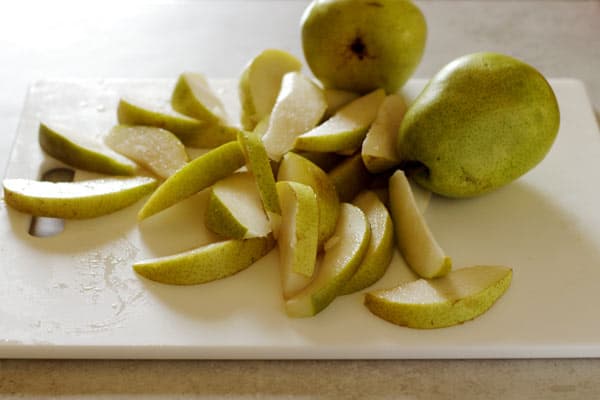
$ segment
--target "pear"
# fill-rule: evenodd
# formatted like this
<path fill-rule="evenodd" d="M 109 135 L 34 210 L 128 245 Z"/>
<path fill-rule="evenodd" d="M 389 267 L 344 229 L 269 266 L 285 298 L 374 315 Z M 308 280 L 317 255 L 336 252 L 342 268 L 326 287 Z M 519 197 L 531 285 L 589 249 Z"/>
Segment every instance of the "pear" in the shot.
<path fill-rule="evenodd" d="M 161 128 L 142 126 L 117 125 L 111 129 L 109 133 L 105 138 L 105 143 L 111 148 L 117 152 L 133 160 L 149 170 L 165 180 L 188 162 L 188 156 L 184 146 L 178 138 L 172 133 Z"/>
<path fill-rule="evenodd" d="M 438 277 L 447 274 L 451 268 L 451 258 L 447 256 L 435 239 L 418 207 L 412 192 L 410 184 L 402 170 L 397 170 L 389 180 L 389 195 L 390 209 L 394 225 L 397 245 L 404 259 L 411 269 L 421 277 L 426 278 Z"/>
<path fill-rule="evenodd" d="M 325 89 L 323 93 L 327 104 L 327 108 L 324 116 L 326 119 L 334 115 L 338 110 L 352 101 L 361 96 L 354 92 L 344 90 L 334 89 L 329 89 Z"/>
<path fill-rule="evenodd" d="M 297 182 L 285 181 L 278 181 L 277 188 L 282 206 L 282 214 L 281 227 L 277 241 L 279 250 L 280 265 L 283 294 L 284 298 L 289 298 L 308 285 L 313 275 L 317 257 L 319 218 L 319 209 L 316 195 L 311 187 Z"/>
<path fill-rule="evenodd" d="M 396 142 L 400 125 L 407 109 L 406 103 L 403 97 L 397 94 L 391 94 L 386 97 L 379 108 L 377 115 L 362 144 L 361 152 L 364 163 L 367 169 L 373 173 L 379 173 L 390 169 L 396 166 L 400 163 L 400 159 L 396 151 Z"/>
<path fill-rule="evenodd" d="M 376 1 L 360 0 L 313 0 L 306 9 L 301 19 L 301 36 L 304 56 L 312 72 L 326 87 L 365 93 L 383 87 L 389 94 L 399 90 L 412 74 L 421 60 L 425 45 L 427 30 L 425 19 L 418 7 L 411 0 L 380 0 Z"/>
<path fill-rule="evenodd" d="M 273 231 L 276 233 L 280 223 L 281 209 L 275 182 L 275 178 L 271 164 L 265 148 L 260 136 L 254 132 L 247 132 L 241 131 L 238 135 L 238 140 L 242 146 L 246 160 L 246 164 L 248 168 L 252 173 L 265 211 L 266 211 L 272 226 Z"/>
<path fill-rule="evenodd" d="M 277 177 L 277 181 L 292 181 L 302 183 L 312 187 L 316 194 L 319 207 L 319 228 L 318 241 L 320 247 L 330 238 L 335 229 L 340 210 L 340 202 L 335 186 L 327 174 L 319 167 L 307 159 L 295 153 L 287 152 L 283 158 L 279 166 Z"/>
<path fill-rule="evenodd" d="M 138 219 L 143 220 L 177 203 L 210 186 L 231 174 L 245 164 L 245 159 L 240 145 L 237 140 L 222 145 L 209 151 L 188 163 L 162 183 L 147 201 L 138 214 Z"/>
<path fill-rule="evenodd" d="M 202 130 L 206 123 L 179 113 L 173 110 L 169 105 L 158 102 L 144 100 L 125 98 L 119 100 L 117 111 L 118 123 L 125 125 L 137 125 L 158 127 L 168 130 L 177 136 L 185 146 L 200 147 L 194 144 L 201 142 Z"/>
<path fill-rule="evenodd" d="M 378 109 L 385 98 L 385 93 L 382 89 L 378 89 L 351 102 L 343 107 L 338 111 L 329 119 L 315 128 L 297 137 L 294 144 L 295 149 L 311 151 L 326 152 L 336 152 L 353 151 L 361 146 L 362 142 L 369 127 L 376 117 Z"/>
<path fill-rule="evenodd" d="M 153 191 L 158 183 L 155 179 L 148 177 L 117 177 L 74 182 L 57 182 L 37 181 L 26 179 L 7 179 L 3 180 L 4 194 L 4 201 L 18 211 L 40 217 L 46 217 L 68 219 L 83 219 L 96 217 L 114 212 L 133 204 Z"/>
<path fill-rule="evenodd" d="M 407 327 L 424 329 L 448 327 L 476 318 L 490 308 L 506 291 L 510 285 L 512 278 L 512 269 L 502 266 L 475 266 L 454 270 L 444 277 L 429 280 L 421 279 L 403 284 L 395 288 L 367 293 L 365 297 L 365 305 L 374 314 L 392 323 Z"/>
<path fill-rule="evenodd" d="M 469 197 L 487 193 L 513 181 L 541 162 L 552 146 L 559 129 L 559 108 L 552 89 L 541 73 L 526 63 L 505 55 L 493 53 L 477 53 L 458 58 L 447 65 L 435 75 L 410 107 L 402 122 L 397 141 L 397 150 L 404 164 L 412 167 L 408 172 L 420 185 L 438 194 L 451 197 Z"/>
<path fill-rule="evenodd" d="M 350 294 L 368 287 L 375 283 L 384 275 L 390 264 L 394 253 L 394 226 L 388 210 L 375 193 L 371 191 L 364 191 L 357 196 L 352 203 L 358 207 L 365 213 L 371 230 L 371 236 L 367 251 L 361 263 L 356 271 L 349 281 L 345 283 L 339 294 Z"/>
<path fill-rule="evenodd" d="M 252 173 L 246 172 L 237 172 L 215 183 L 211 188 L 208 203 L 205 212 L 205 225 L 212 231 L 226 238 L 241 239 L 256 237 L 264 237 L 271 233 L 271 229 L 269 221 L 262 206 L 262 202 Z"/>
<path fill-rule="evenodd" d="M 327 173 L 336 187 L 340 201 L 347 202 L 352 201 L 358 193 L 367 188 L 373 177 L 366 168 L 364 164 L 360 153 L 358 153 L 353 156 L 347 158 Z"/>
<path fill-rule="evenodd" d="M 259 54 L 254 58 L 245 66 L 240 78 L 238 91 L 241 105 L 241 115 L 240 117 L 243 128 L 247 130 L 253 130 L 260 121 L 270 114 L 272 110 L 281 87 L 282 78 L 286 73 L 301 70 L 302 65 L 301 61 L 291 54 L 285 51 L 277 49 L 266 49 Z"/>
<path fill-rule="evenodd" d="M 291 150 L 295 153 L 309 160 L 319 167 L 325 171 L 329 171 L 344 161 L 347 157 L 340 154 L 334 153 L 312 152 L 308 151 L 296 150 Z"/>
<path fill-rule="evenodd" d="M 116 153 L 91 137 L 83 135 L 64 126 L 50 126 L 45 123 L 40 123 L 38 134 L 39 143 L 42 148 L 47 154 L 68 165 L 77 168 L 89 171 L 113 175 L 134 175 L 137 165 L 130 160 Z"/>
<path fill-rule="evenodd" d="M 321 119 L 327 107 L 322 90 L 306 77 L 298 72 L 288 72 L 282 79 L 281 88 L 270 116 L 268 128 L 262 138 L 269 157 L 278 162 L 284 154 L 293 148 L 296 137 L 312 129 Z"/>
<path fill-rule="evenodd" d="M 274 239 L 269 236 L 257 238 L 238 240 L 232 239 L 205 245 L 189 251 L 169 256 L 136 262 L 133 267 L 136 272 L 148 279 L 161 283 L 177 285 L 192 285 L 205 283 L 230 276 L 247 268 L 268 253 L 274 246 Z"/>
<path fill-rule="evenodd" d="M 287 314 L 292 317 L 307 317 L 314 316 L 328 306 L 339 294 L 344 285 L 353 275 L 360 264 L 367 251 L 371 233 L 369 224 L 365 215 L 359 208 L 348 203 L 342 203 L 338 222 L 334 234 L 326 243 L 323 256 L 319 259 L 315 275 L 310 284 L 285 302 L 285 309 Z"/>

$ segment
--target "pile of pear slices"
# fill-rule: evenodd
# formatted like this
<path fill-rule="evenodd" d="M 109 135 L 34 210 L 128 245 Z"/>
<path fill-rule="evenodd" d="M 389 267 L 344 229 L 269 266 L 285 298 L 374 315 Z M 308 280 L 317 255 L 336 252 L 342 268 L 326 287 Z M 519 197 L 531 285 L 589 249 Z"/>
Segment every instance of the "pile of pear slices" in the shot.
<path fill-rule="evenodd" d="M 158 108 L 135 99 L 120 99 L 117 115 L 119 122 L 100 144 L 65 128 L 40 123 L 39 142 L 45 153 L 75 168 L 119 176 L 79 182 L 55 183 L 16 179 L 4 179 L 4 201 L 15 209 L 32 215 L 65 218 L 89 218 L 113 212 L 149 196 L 137 215 L 142 221 L 203 190 L 210 190 L 205 215 L 206 227 L 221 236 L 223 240 L 171 256 L 135 262 L 134 271 L 148 279 L 167 284 L 184 285 L 201 284 L 230 276 L 250 266 L 277 246 L 279 251 L 282 292 L 286 314 L 292 317 L 311 317 L 327 307 L 336 297 L 364 290 L 383 277 L 397 248 L 409 267 L 422 278 L 390 289 L 366 292 L 365 305 L 376 315 L 395 324 L 416 328 L 436 328 L 454 325 L 474 318 L 488 310 L 510 285 L 513 270 L 500 266 L 478 266 L 451 271 L 451 261 L 436 241 L 423 216 L 430 194 L 412 184 L 400 168 L 395 149 L 395 137 L 407 106 L 401 96 L 377 90 L 362 96 L 340 90 L 324 90 L 300 72 L 301 62 L 283 50 L 265 50 L 247 64 L 240 79 L 241 129 L 228 123 L 223 105 L 201 73 L 182 73 L 171 94 L 171 109 Z M 186 149 L 197 147 L 209 149 L 190 161 Z"/>

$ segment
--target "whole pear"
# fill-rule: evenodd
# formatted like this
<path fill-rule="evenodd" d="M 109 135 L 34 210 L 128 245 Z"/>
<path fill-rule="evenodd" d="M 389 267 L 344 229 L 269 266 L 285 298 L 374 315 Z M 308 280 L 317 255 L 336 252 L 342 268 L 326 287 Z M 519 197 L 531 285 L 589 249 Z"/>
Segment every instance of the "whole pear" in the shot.
<path fill-rule="evenodd" d="M 512 57 L 495 53 L 477 53 L 458 58 L 447 65 L 434 76 L 409 108 L 400 127 L 397 143 L 398 154 L 406 166 L 408 174 L 418 183 L 433 192 L 450 197 L 471 197 L 492 191 L 520 177 L 539 163 L 549 151 L 557 135 L 560 121 L 558 104 L 552 89 L 541 73 L 531 66 Z"/>
<path fill-rule="evenodd" d="M 306 9 L 301 19 L 302 42 L 305 59 L 313 73 L 326 87 L 364 93 L 383 87 L 388 93 L 396 92 L 408 79 L 420 62 L 424 50 L 427 33 L 426 21 L 419 8 L 409 0 L 314 0 Z"/>

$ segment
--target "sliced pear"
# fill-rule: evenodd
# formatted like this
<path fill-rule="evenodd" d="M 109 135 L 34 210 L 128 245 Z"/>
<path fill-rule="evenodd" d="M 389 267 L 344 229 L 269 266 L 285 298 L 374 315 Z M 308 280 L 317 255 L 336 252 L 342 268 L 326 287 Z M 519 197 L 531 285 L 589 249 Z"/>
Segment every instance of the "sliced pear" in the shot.
<path fill-rule="evenodd" d="M 281 87 L 282 78 L 286 73 L 294 71 L 300 71 L 302 66 L 302 62 L 286 51 L 275 49 L 266 49 L 254 58 L 245 66 L 240 78 L 239 85 L 239 94 L 241 106 L 241 123 L 245 130 L 253 130 L 259 122 L 269 114 L 273 108 Z"/>
<path fill-rule="evenodd" d="M 382 89 L 378 89 L 355 100 L 343 107 L 330 118 L 315 128 L 297 137 L 294 143 L 294 149 L 323 152 L 352 152 L 360 147 L 367 131 L 369 127 L 376 117 L 378 110 L 385 97 L 385 91 Z"/>
<path fill-rule="evenodd" d="M 323 170 L 313 163 L 305 158 L 295 153 L 289 152 L 283 158 L 279 166 L 277 177 L 277 181 L 293 181 L 302 183 L 312 187 L 316 194 L 319 207 L 319 237 L 318 242 L 320 247 L 328 240 L 335 230 L 340 210 L 340 204 L 337 192 L 333 183 L 329 177 Z"/>
<path fill-rule="evenodd" d="M 177 285 L 192 285 L 205 283 L 230 276 L 247 268 L 268 253 L 274 246 L 275 240 L 270 236 L 266 237 L 238 240 L 234 239 L 213 243 L 182 253 L 138 262 L 133 265 L 135 271 L 146 278 L 161 283 Z"/>
<path fill-rule="evenodd" d="M 267 213 L 274 232 L 278 231 L 281 213 L 280 204 L 276 187 L 274 174 L 270 161 L 263 143 L 259 135 L 253 132 L 245 132 L 241 131 L 237 138 L 242 146 L 246 159 L 246 164 L 248 168 L 253 174 L 264 209 Z"/>
<path fill-rule="evenodd" d="M 360 153 L 358 153 L 353 156 L 347 158 L 331 170 L 328 174 L 335 186 L 341 202 L 348 202 L 353 200 L 356 195 L 366 188 L 374 177 L 369 173 L 364 164 Z"/>
<path fill-rule="evenodd" d="M 7 179 L 3 180 L 4 194 L 4 199 L 7 204 L 19 211 L 36 216 L 67 219 L 83 219 L 96 217 L 114 212 L 133 204 L 153 191 L 158 183 L 155 179 L 148 177 L 111 178 L 74 182 L 61 182 L 57 183 L 24 179 Z"/>
<path fill-rule="evenodd" d="M 118 108 L 118 120 L 120 124 L 131 125 L 141 125 L 157 127 L 165 129 L 176 135 L 186 146 L 198 148 L 213 148 L 230 141 L 235 140 L 239 129 L 228 125 L 211 123 L 195 119 L 177 112 L 171 108 L 168 104 L 156 103 L 156 104 L 138 100 L 126 99 L 121 99 Z"/>
<path fill-rule="evenodd" d="M 62 126 L 50 126 L 44 123 L 40 123 L 38 134 L 39 143 L 43 150 L 49 155 L 64 163 L 73 167 L 89 171 L 113 175 L 134 175 L 137 165 L 130 160 L 116 153 L 91 137 L 85 136 L 66 127 Z"/>
<path fill-rule="evenodd" d="M 443 277 L 429 280 L 421 279 L 401 285 L 395 288 L 367 293 L 365 300 L 365 304 L 372 313 L 388 321 L 398 325 L 421 329 L 440 328 L 459 324 L 477 317 L 489 309 L 506 291 L 510 285 L 512 278 L 512 269 L 502 266 L 476 266 L 455 270 Z"/>
<path fill-rule="evenodd" d="M 317 314 L 330 304 L 340 292 L 344 285 L 352 276 L 360 264 L 367 250 L 371 234 L 369 224 L 365 215 L 359 208 L 347 203 L 342 203 L 339 219 L 334 233 L 325 246 L 325 252 L 318 262 L 314 278 L 311 283 L 294 296 L 285 302 L 285 309 L 287 314 L 292 317 L 309 317 Z"/>
<path fill-rule="evenodd" d="M 185 72 L 179 76 L 171 96 L 171 104 L 174 110 L 184 115 L 209 123 L 225 123 L 227 120 L 227 115 L 223 104 L 211 87 L 205 77 L 201 73 Z"/>
<path fill-rule="evenodd" d="M 161 128 L 142 126 L 116 125 L 105 138 L 105 143 L 111 148 L 117 152 L 133 160 L 165 180 L 188 162 L 188 156 L 182 143 L 175 135 L 168 131 Z"/>
<path fill-rule="evenodd" d="M 397 94 L 391 94 L 384 99 L 378 111 L 374 121 L 367 133 L 362 145 L 361 151 L 363 160 L 367 169 L 373 173 L 378 173 L 389 169 L 398 165 L 400 161 L 398 154 L 396 152 L 396 144 L 399 128 L 407 108 L 406 102 L 403 97 Z"/>
<path fill-rule="evenodd" d="M 327 109 L 325 113 L 325 117 L 328 118 L 335 114 L 338 110 L 352 101 L 358 98 L 359 94 L 349 91 L 344 90 L 327 88 L 328 89 L 324 89 L 324 94 L 327 105 Z"/>
<path fill-rule="evenodd" d="M 147 218 L 175 204 L 212 185 L 221 179 L 231 174 L 245 164 L 245 159 L 240 145 L 237 140 L 222 145 L 213 149 L 191 161 L 162 183 L 143 206 L 138 215 L 139 220 Z"/>
<path fill-rule="evenodd" d="M 205 225 L 215 233 L 227 238 L 242 239 L 257 237 L 264 237 L 271 233 L 271 226 L 263 208 L 261 199 L 252 173 L 246 171 L 235 173 L 215 183 L 211 188 L 208 203 L 205 212 Z"/>
<path fill-rule="evenodd" d="M 322 89 L 318 87 L 308 78 L 298 72 L 288 72 L 282 79 L 281 88 L 270 116 L 267 130 L 262 138 L 269 157 L 278 162 L 284 154 L 293 148 L 296 137 L 312 129 L 321 119 L 327 107 Z"/>
<path fill-rule="evenodd" d="M 397 245 L 404 259 L 411 269 L 421 277 L 426 278 L 440 277 L 448 273 L 452 267 L 451 258 L 447 256 L 435 239 L 427 224 L 423 215 L 419 210 L 412 192 L 410 184 L 402 170 L 398 170 L 391 177 L 389 183 L 389 198 L 391 215 L 394 223 Z"/>
<path fill-rule="evenodd" d="M 364 191 L 355 198 L 353 204 L 360 208 L 366 215 L 371 231 L 371 236 L 368 249 L 360 265 L 354 274 L 340 291 L 340 294 L 350 294 L 368 287 L 378 281 L 385 273 L 391 262 L 394 252 L 394 226 L 388 210 L 375 193 L 370 191 Z"/>
<path fill-rule="evenodd" d="M 284 298 L 289 298 L 297 293 L 309 283 L 312 277 L 316 263 L 318 243 L 318 225 L 319 209 L 316 195 L 311 187 L 297 182 L 285 181 L 279 181 L 276 186 L 282 203 L 282 221 L 278 239 L 278 243 L 283 294 Z"/>
<path fill-rule="evenodd" d="M 346 157 L 336 153 L 309 152 L 308 151 L 294 150 L 293 152 L 300 155 L 305 158 L 309 160 L 318 166 L 325 171 L 329 171 L 338 165 L 346 159 Z"/>

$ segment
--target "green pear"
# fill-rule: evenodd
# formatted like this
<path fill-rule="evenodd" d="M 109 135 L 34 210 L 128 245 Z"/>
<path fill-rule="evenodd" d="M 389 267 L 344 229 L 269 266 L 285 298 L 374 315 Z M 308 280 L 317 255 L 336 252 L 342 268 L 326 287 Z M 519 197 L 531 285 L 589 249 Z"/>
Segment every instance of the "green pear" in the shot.
<path fill-rule="evenodd" d="M 259 54 L 254 58 L 245 66 L 240 78 L 238 90 L 241 106 L 241 113 L 240 117 L 243 128 L 247 130 L 253 130 L 260 121 L 270 114 L 272 110 L 281 87 L 282 78 L 286 73 L 294 71 L 300 71 L 302 66 L 302 62 L 289 53 L 285 51 L 277 49 L 266 49 Z"/>
<path fill-rule="evenodd" d="M 298 72 L 288 72 L 282 79 L 281 88 L 270 116 L 267 129 L 262 138 L 269 157 L 278 162 L 284 154 L 293 148 L 296 137 L 312 129 L 321 119 L 327 107 L 322 90 L 306 77 Z"/>
<path fill-rule="evenodd" d="M 237 140 L 222 145 L 211 150 L 186 164 L 161 184 L 144 205 L 138 214 L 140 220 L 147 218 L 179 202 L 212 185 L 218 181 L 228 176 L 245 164 L 245 158 L 240 145 Z"/>
<path fill-rule="evenodd" d="M 247 171 L 234 173 L 220 180 L 211 187 L 208 203 L 205 212 L 205 224 L 210 230 L 226 238 L 239 239 L 245 239 L 255 237 L 264 237 L 271 233 L 271 226 L 263 208 L 262 203 L 253 174 Z"/>
<path fill-rule="evenodd" d="M 359 208 L 348 203 L 342 203 L 339 217 L 334 234 L 326 243 L 323 256 L 319 259 L 313 280 L 297 294 L 286 301 L 285 306 L 286 313 L 292 317 L 309 317 L 317 314 L 325 308 L 337 297 L 347 281 L 352 277 L 359 266 L 367 251 L 371 235 L 370 227 L 365 215 Z"/>
<path fill-rule="evenodd" d="M 239 240 L 232 239 L 209 244 L 189 251 L 169 256 L 136 262 L 133 267 L 136 272 L 148 279 L 161 283 L 177 285 L 192 285 L 205 283 L 230 276 L 247 268 L 268 253 L 274 246 L 275 241 L 272 236 Z"/>
<path fill-rule="evenodd" d="M 326 89 L 323 91 L 327 107 L 324 118 L 329 118 L 335 114 L 341 108 L 354 100 L 356 100 L 360 95 L 354 92 L 344 90 L 336 89 Z"/>
<path fill-rule="evenodd" d="M 493 53 L 477 53 L 458 58 L 447 65 L 433 77 L 406 113 L 397 140 L 397 150 L 403 162 L 410 166 L 409 175 L 428 190 L 448 197 L 468 197 L 487 193 L 516 179 L 541 162 L 552 146 L 559 129 L 559 109 L 553 90 L 540 72 L 523 62 L 505 55 Z"/>
<path fill-rule="evenodd" d="M 382 87 L 389 93 L 393 93 L 400 89 L 413 73 L 420 61 L 424 50 L 427 32 L 425 19 L 418 7 L 411 0 L 315 0 L 306 8 L 301 21 L 301 30 L 302 44 L 305 58 L 314 75 L 327 87 L 365 93 Z"/>
<path fill-rule="evenodd" d="M 278 181 L 277 188 L 282 206 L 281 228 L 277 239 L 279 252 L 283 297 L 290 298 L 310 283 L 316 263 L 318 246 L 319 210 L 316 194 L 311 187 L 297 182 L 285 181 Z"/>
<path fill-rule="evenodd" d="M 365 304 L 372 313 L 388 321 L 398 325 L 423 329 L 440 328 L 456 325 L 475 318 L 489 309 L 506 291 L 510 285 L 512 278 L 512 271 L 509 267 L 497 266 L 475 266 L 456 270 L 443 277 L 429 280 L 423 279 L 406 283 L 394 288 L 367 293 L 365 297 Z"/>
<path fill-rule="evenodd" d="M 340 201 L 345 202 L 349 202 L 353 200 L 358 193 L 367 188 L 373 178 L 373 177 L 366 168 L 364 164 L 360 152 L 351 157 L 348 157 L 330 171 L 328 173 L 329 176 L 336 188 Z"/>
<path fill-rule="evenodd" d="M 435 239 L 416 203 L 410 184 L 402 170 L 397 170 L 389 180 L 389 195 L 390 209 L 394 225 L 397 245 L 404 259 L 411 269 L 421 277 L 428 278 L 443 276 L 451 270 L 451 258 L 447 256 Z"/>
<path fill-rule="evenodd" d="M 335 186 L 327 174 L 319 167 L 307 159 L 295 153 L 287 152 L 283 158 L 279 166 L 277 177 L 277 181 L 292 181 L 302 183 L 311 187 L 316 192 L 319 208 L 319 230 L 318 241 L 320 247 L 331 237 L 335 229 L 339 215 L 340 209 L 340 202 Z"/>
<path fill-rule="evenodd" d="M 180 140 L 172 133 L 161 128 L 142 126 L 117 125 L 113 127 L 105 138 L 105 143 L 115 151 L 133 160 L 161 178 L 166 179 L 182 167 L 188 162 L 188 156 L 184 146 Z"/>
<path fill-rule="evenodd" d="M 246 160 L 246 165 L 252 173 L 265 211 L 266 211 L 272 226 L 273 232 L 277 233 L 280 221 L 281 209 L 273 171 L 269 158 L 261 138 L 257 133 L 241 131 L 238 135 L 238 140 L 241 144 Z"/>
<path fill-rule="evenodd" d="M 378 89 L 347 104 L 338 111 L 329 119 L 315 128 L 297 137 L 294 144 L 294 149 L 322 152 L 341 152 L 348 151 L 353 152 L 361 146 L 367 131 L 374 120 L 377 114 L 378 109 L 385 98 L 385 93 L 382 89 Z"/>
<path fill-rule="evenodd" d="M 364 191 L 357 196 L 352 203 L 358 207 L 365 213 L 371 230 L 371 236 L 367 251 L 361 263 L 352 277 L 344 285 L 340 291 L 340 294 L 350 294 L 368 287 L 375 283 L 384 275 L 390 264 L 394 253 L 394 226 L 388 210 L 375 193 L 370 191 Z"/>
<path fill-rule="evenodd" d="M 56 182 L 37 181 L 26 179 L 7 179 L 3 180 L 4 194 L 4 202 L 19 211 L 36 216 L 69 219 L 83 219 L 96 217 L 114 212 L 133 204 L 153 191 L 158 183 L 155 179 L 148 177 L 118 177 L 113 178 L 98 179 L 74 182 Z"/>
<path fill-rule="evenodd" d="M 47 154 L 68 165 L 77 168 L 89 171 L 113 175 L 134 175 L 137 165 L 130 160 L 114 152 L 92 137 L 87 136 L 63 126 L 50 126 L 45 123 L 40 123 L 38 134 L 39 143 L 42 148 Z"/>
<path fill-rule="evenodd" d="M 396 151 L 396 142 L 401 122 L 407 109 L 406 103 L 403 97 L 397 94 L 391 94 L 386 97 L 382 103 L 379 109 L 375 120 L 368 131 L 362 144 L 361 152 L 364 163 L 366 167 L 370 172 L 375 173 L 383 172 L 399 165 L 400 159 Z"/>
<path fill-rule="evenodd" d="M 126 125 L 140 125 L 157 127 L 165 129 L 176 135 L 182 142 L 186 146 L 197 148 L 213 148 L 235 139 L 239 129 L 232 126 L 211 123 L 203 121 L 187 116 L 176 111 L 168 104 L 164 104 L 160 102 L 149 101 L 137 99 L 121 98 L 118 105 L 117 114 L 119 123 Z"/>
<path fill-rule="evenodd" d="M 309 160 L 318 166 L 325 171 L 329 171 L 331 170 L 345 160 L 347 157 L 337 153 L 315 152 L 299 150 L 291 150 L 295 153 Z"/>

